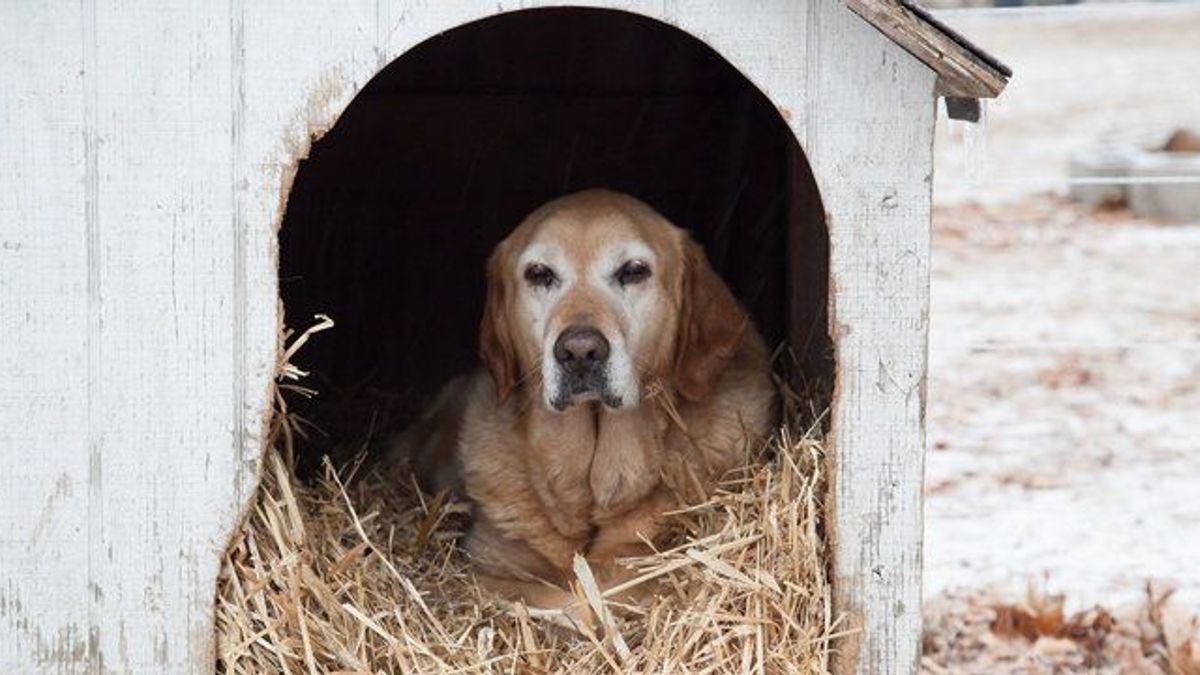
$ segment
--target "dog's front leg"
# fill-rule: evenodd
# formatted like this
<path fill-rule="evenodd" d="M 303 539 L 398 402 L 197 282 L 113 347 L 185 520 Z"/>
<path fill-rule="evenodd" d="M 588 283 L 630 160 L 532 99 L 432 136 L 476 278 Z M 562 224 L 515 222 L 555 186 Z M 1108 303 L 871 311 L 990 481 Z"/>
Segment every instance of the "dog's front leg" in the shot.
<path fill-rule="evenodd" d="M 529 482 L 557 531 L 566 538 L 580 541 L 582 549 L 591 533 L 592 494 L 587 480 L 592 460 L 596 439 L 594 418 L 587 409 L 575 409 L 561 415 L 539 410 L 533 414 L 539 419 L 531 420 L 529 438 L 530 443 L 528 462 Z"/>
<path fill-rule="evenodd" d="M 641 501 L 658 486 L 664 455 L 664 433 L 662 421 L 649 409 L 638 409 L 627 411 L 607 411 L 600 416 L 595 455 L 590 468 L 589 483 L 594 502 L 592 517 L 594 521 L 604 520 L 629 509 Z"/>

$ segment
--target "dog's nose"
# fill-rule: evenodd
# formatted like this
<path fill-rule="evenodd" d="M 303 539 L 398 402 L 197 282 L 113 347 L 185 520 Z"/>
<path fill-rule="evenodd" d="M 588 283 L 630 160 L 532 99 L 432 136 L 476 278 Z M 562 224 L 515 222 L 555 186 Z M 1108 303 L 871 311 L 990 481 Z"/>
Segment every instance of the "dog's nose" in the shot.
<path fill-rule="evenodd" d="M 593 371 L 608 359 L 610 348 L 609 342 L 599 330 L 590 327 L 572 326 L 564 330 L 557 339 L 554 346 L 554 355 L 557 362 L 565 369 L 575 375 L 582 376 Z"/>

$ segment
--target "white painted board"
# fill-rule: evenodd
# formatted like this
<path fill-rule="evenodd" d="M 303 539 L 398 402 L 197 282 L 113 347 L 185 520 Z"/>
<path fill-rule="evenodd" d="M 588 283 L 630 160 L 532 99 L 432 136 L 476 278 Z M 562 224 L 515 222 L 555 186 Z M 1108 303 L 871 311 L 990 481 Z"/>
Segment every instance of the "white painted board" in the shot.
<path fill-rule="evenodd" d="M 841 11 L 821 11 L 819 25 L 812 26 L 808 63 L 812 93 L 806 112 L 810 124 L 803 143 L 822 191 L 831 237 L 831 329 L 835 344 L 838 377 L 832 412 L 831 487 L 827 509 L 833 541 L 835 606 L 849 615 L 848 627 L 861 631 L 842 642 L 836 671 L 866 673 L 904 673 L 917 671 L 921 625 L 922 501 L 933 131 L 935 121 L 934 74 L 872 28 Z M 818 0 L 817 7 L 835 3 Z"/>

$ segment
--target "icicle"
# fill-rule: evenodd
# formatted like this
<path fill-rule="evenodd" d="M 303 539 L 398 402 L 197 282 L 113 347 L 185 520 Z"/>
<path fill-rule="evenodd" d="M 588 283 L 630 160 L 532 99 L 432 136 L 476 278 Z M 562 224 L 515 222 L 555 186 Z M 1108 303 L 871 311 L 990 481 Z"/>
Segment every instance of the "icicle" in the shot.
<path fill-rule="evenodd" d="M 963 137 L 963 165 L 965 169 L 965 176 L 968 181 L 978 181 L 986 170 L 987 156 L 987 142 L 988 103 L 985 98 L 978 101 L 980 111 L 979 121 L 975 123 L 961 122 Z"/>

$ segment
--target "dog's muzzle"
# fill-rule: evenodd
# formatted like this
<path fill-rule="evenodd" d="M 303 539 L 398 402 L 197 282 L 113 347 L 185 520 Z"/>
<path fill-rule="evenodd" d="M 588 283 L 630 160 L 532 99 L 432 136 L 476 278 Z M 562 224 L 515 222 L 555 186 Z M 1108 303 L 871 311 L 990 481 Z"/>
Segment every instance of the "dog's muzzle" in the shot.
<path fill-rule="evenodd" d="M 559 335 L 553 347 L 553 355 L 560 372 L 557 389 L 551 400 L 553 407 L 561 411 L 576 401 L 599 399 L 610 407 L 619 407 L 622 399 L 610 392 L 608 372 L 609 358 L 611 349 L 609 341 L 598 329 L 586 326 L 570 326 Z"/>

